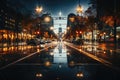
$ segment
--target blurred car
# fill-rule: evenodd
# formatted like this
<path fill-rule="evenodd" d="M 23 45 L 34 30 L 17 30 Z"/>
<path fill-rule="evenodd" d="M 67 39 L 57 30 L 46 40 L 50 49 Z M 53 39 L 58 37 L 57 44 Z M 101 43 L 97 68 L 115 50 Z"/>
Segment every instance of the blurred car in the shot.
<path fill-rule="evenodd" d="M 40 42 L 36 39 L 29 39 L 31 40 L 27 40 L 26 44 L 27 42 L 27 45 L 38 45 L 39 43 Z"/>
<path fill-rule="evenodd" d="M 78 39 L 76 40 L 72 43 L 79 45 L 83 45 L 84 43 L 84 41 L 82 39 Z"/>
<path fill-rule="evenodd" d="M 40 41 L 40 47 L 43 48 L 45 47 L 45 42 L 44 41 Z"/>
<path fill-rule="evenodd" d="M 45 43 L 51 43 L 51 40 L 46 40 Z"/>

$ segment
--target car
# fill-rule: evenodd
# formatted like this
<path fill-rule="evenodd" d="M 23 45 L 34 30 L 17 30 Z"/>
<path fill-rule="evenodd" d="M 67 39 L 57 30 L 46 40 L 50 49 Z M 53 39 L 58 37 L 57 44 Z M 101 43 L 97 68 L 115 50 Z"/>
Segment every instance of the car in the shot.
<path fill-rule="evenodd" d="M 78 39 L 76 40 L 72 43 L 79 45 L 83 45 L 84 43 L 82 39 Z"/>
<path fill-rule="evenodd" d="M 45 43 L 51 43 L 51 40 L 46 40 Z"/>
<path fill-rule="evenodd" d="M 43 41 L 41 40 L 39 45 L 40 45 L 41 48 L 44 48 L 45 46 L 45 41 Z"/>
<path fill-rule="evenodd" d="M 28 46 L 29 45 L 38 45 L 39 43 L 40 42 L 36 40 L 38 39 L 31 39 L 26 42 Z"/>

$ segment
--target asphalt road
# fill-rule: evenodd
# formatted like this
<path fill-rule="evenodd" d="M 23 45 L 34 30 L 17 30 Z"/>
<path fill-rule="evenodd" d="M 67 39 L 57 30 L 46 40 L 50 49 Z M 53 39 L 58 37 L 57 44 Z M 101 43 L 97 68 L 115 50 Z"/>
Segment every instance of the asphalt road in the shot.
<path fill-rule="evenodd" d="M 12 53 L 8 55 L 8 53 L 3 55 L 2 53 L 1 57 L 1 61 L 0 76 L 0 80 L 119 80 L 120 78 L 120 72 L 115 68 L 114 67 L 109 60 L 102 58 L 102 61 L 96 56 L 91 53 L 84 48 L 81 48 L 81 46 L 76 46 L 68 43 L 60 42 L 52 42 L 54 43 L 46 44 L 47 45 L 43 48 L 42 48 L 35 46 L 25 50 L 23 52 L 17 53 Z M 7 54 L 7 58 L 6 56 Z M 112 67 L 109 67 L 110 66 Z"/>

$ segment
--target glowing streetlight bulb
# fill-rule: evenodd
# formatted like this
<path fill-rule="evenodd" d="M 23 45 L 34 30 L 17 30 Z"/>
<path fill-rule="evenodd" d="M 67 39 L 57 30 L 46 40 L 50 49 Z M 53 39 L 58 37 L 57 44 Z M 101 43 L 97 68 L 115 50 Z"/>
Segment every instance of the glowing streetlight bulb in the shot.
<path fill-rule="evenodd" d="M 70 27 L 67 27 L 67 30 L 70 30 Z"/>
<path fill-rule="evenodd" d="M 50 22 L 51 18 L 50 20 L 50 17 L 45 17 L 44 21 L 46 22 Z"/>
<path fill-rule="evenodd" d="M 77 14 L 78 13 L 82 13 L 83 9 L 79 4 L 76 9 Z"/>
<path fill-rule="evenodd" d="M 37 73 L 36 76 L 37 77 L 41 77 L 44 76 L 40 73 Z"/>
<path fill-rule="evenodd" d="M 85 75 L 81 72 L 80 72 L 75 75 L 79 78 L 81 78 Z"/>
<path fill-rule="evenodd" d="M 36 10 L 37 13 L 41 13 L 43 9 L 41 5 L 41 7 L 37 6 L 35 10 Z"/>
<path fill-rule="evenodd" d="M 55 27 L 50 27 L 50 30 L 53 30 L 54 28 Z"/>

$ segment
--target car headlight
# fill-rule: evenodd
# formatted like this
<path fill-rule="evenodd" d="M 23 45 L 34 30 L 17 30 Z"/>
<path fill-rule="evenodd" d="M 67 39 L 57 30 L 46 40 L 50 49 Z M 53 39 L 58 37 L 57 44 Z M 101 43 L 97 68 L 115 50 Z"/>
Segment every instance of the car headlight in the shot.
<path fill-rule="evenodd" d="M 45 47 L 45 45 L 41 44 L 40 47 Z"/>

